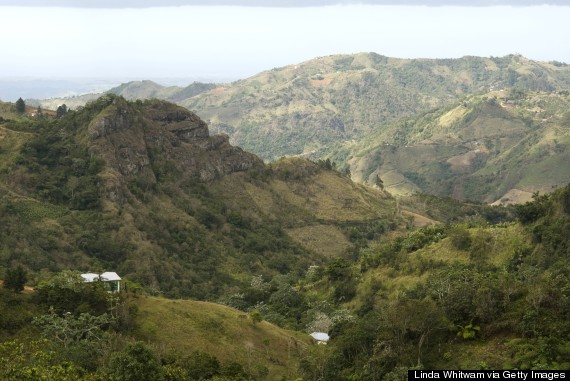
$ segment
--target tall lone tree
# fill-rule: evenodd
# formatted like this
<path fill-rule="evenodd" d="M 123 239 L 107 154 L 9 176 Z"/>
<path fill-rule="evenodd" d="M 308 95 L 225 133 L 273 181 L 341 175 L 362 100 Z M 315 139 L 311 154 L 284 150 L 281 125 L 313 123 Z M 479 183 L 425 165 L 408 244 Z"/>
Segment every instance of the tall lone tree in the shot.
<path fill-rule="evenodd" d="M 57 118 L 60 118 L 66 115 L 68 110 L 67 106 L 64 104 L 62 105 L 61 105 L 57 108 L 56 113 Z"/>
<path fill-rule="evenodd" d="M 24 100 L 20 97 L 16 102 L 16 111 L 20 113 L 26 112 L 25 111 L 25 104 Z"/>

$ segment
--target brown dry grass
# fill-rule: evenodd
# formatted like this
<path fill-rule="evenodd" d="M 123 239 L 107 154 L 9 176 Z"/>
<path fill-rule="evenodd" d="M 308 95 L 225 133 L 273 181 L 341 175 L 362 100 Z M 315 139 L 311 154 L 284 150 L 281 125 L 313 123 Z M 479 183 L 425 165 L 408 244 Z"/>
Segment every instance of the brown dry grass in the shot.
<path fill-rule="evenodd" d="M 325 257 L 332 257 L 339 256 L 345 252 L 352 245 L 344 235 L 337 227 L 329 225 L 314 225 L 310 226 L 288 229 L 287 234 L 298 243 L 307 249 L 315 252 Z"/>
<path fill-rule="evenodd" d="M 327 77 L 320 80 L 319 79 L 315 79 L 310 81 L 312 86 L 317 87 L 324 87 L 328 86 L 331 82 L 332 81 L 332 77 Z"/>

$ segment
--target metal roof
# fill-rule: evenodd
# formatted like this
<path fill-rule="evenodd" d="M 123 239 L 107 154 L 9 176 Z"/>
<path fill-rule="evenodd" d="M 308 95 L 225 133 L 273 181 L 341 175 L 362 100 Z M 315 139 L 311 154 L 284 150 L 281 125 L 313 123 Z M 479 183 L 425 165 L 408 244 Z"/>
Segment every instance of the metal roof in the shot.
<path fill-rule="evenodd" d="M 321 332 L 314 332 L 309 335 L 312 337 L 316 340 L 326 342 L 329 340 L 329 336 L 327 333 Z"/>
<path fill-rule="evenodd" d="M 96 281 L 99 277 L 99 275 L 97 274 L 91 273 L 87 273 L 85 274 L 81 274 L 81 276 L 84 280 L 84 282 L 88 283 Z"/>
<path fill-rule="evenodd" d="M 105 272 L 101 274 L 97 274 L 91 273 L 81 274 L 81 276 L 84 280 L 84 282 L 89 283 L 93 282 L 100 279 L 100 280 L 104 282 L 107 281 L 117 281 L 121 280 L 120 276 L 117 273 L 113 272 Z"/>
<path fill-rule="evenodd" d="M 116 281 L 121 280 L 120 276 L 117 273 L 113 272 L 105 272 L 101 274 L 101 277 L 102 281 Z"/>

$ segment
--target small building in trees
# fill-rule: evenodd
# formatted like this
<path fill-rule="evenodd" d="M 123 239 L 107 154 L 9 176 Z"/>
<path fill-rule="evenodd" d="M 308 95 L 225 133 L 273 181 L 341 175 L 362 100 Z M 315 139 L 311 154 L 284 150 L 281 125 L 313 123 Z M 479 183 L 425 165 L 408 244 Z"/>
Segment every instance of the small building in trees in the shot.
<path fill-rule="evenodd" d="M 108 292 L 115 293 L 120 292 L 121 288 L 121 280 L 122 280 L 118 274 L 114 272 L 105 272 L 101 274 L 90 273 L 80 274 L 85 283 L 92 283 L 98 281 L 103 282 L 108 288 Z"/>

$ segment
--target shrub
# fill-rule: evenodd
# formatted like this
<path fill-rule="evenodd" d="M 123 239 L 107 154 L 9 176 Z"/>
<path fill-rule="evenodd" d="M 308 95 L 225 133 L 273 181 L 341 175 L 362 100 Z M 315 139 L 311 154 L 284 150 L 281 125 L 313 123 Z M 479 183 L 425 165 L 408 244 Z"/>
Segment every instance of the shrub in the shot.
<path fill-rule="evenodd" d="M 24 286 L 27 280 L 27 273 L 21 265 L 19 265 L 13 269 L 7 269 L 4 282 L 4 287 L 18 293 L 24 290 Z"/>
<path fill-rule="evenodd" d="M 159 361 L 151 350 L 147 348 L 144 344 L 138 342 L 133 344 L 129 344 L 123 351 L 114 353 L 111 357 L 108 372 L 113 380 L 122 381 L 162 381 L 164 378 L 164 372 Z"/>
<path fill-rule="evenodd" d="M 452 244 L 456 249 L 461 250 L 468 250 L 471 245 L 472 241 L 471 236 L 469 232 L 466 228 L 460 226 L 456 226 L 451 230 L 449 234 Z"/>

